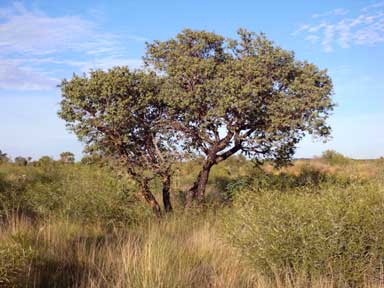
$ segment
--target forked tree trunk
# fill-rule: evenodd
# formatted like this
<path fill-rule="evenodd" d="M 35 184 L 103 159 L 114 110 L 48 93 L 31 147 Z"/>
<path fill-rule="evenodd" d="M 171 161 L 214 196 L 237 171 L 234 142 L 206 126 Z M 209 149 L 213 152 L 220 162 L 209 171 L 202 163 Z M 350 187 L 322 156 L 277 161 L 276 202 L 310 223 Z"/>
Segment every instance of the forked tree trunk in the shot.
<path fill-rule="evenodd" d="M 218 153 L 214 150 L 210 152 L 207 158 L 204 162 L 202 169 L 198 175 L 197 179 L 189 190 L 187 196 L 186 207 L 190 207 L 195 200 L 200 205 L 204 200 L 205 196 L 205 192 L 209 176 L 211 168 L 215 165 L 225 160 L 237 152 L 241 149 L 241 142 L 239 142 L 234 146 L 225 152 L 219 155 L 215 154 Z"/>
<path fill-rule="evenodd" d="M 146 202 L 149 204 L 153 211 L 155 215 L 159 218 L 161 217 L 161 208 L 153 194 L 151 192 L 149 188 L 148 182 L 147 180 L 143 180 L 141 184 L 141 193 Z"/>
<path fill-rule="evenodd" d="M 192 205 L 193 201 L 195 201 L 199 204 L 203 203 L 206 188 L 211 168 L 215 164 L 211 161 L 206 161 L 203 166 L 202 169 L 198 175 L 196 180 L 188 192 L 186 206 L 189 207 Z"/>
<path fill-rule="evenodd" d="M 162 192 L 163 202 L 165 212 L 171 212 L 173 209 L 171 203 L 170 195 L 171 177 L 170 175 L 167 175 L 163 177 L 162 185 L 163 184 Z"/>

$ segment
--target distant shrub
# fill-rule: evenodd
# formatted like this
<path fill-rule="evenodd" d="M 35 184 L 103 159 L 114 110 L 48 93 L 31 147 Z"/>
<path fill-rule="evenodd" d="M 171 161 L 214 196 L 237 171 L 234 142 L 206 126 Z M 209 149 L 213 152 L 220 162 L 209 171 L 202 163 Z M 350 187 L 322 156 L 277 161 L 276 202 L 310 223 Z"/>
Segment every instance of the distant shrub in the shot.
<path fill-rule="evenodd" d="M 34 162 L 33 163 L 34 166 L 43 167 L 49 166 L 54 164 L 55 160 L 48 156 L 42 156 L 40 159 Z"/>
<path fill-rule="evenodd" d="M 14 161 L 16 165 L 22 166 L 26 166 L 28 164 L 28 160 L 26 158 L 19 156 L 15 158 Z"/>
<path fill-rule="evenodd" d="M 384 214 L 384 191 L 378 187 L 370 185 L 352 185 L 345 189 L 339 189 L 335 187 L 330 187 L 318 194 L 301 193 L 295 194 L 276 191 L 243 191 L 235 196 L 234 207 L 225 218 L 224 224 L 226 235 L 230 242 L 238 247 L 255 267 L 267 275 L 274 277 L 288 273 L 299 277 L 303 275 L 309 279 L 328 275 L 343 287 L 348 286 L 355 287 L 363 284 L 365 276 L 378 276 L 384 263 L 384 218 L 378 216 Z"/>
<path fill-rule="evenodd" d="M 332 165 L 345 165 L 349 163 L 351 159 L 345 156 L 344 155 L 333 150 L 327 150 L 322 153 L 321 159 L 325 161 L 327 164 Z"/>
<path fill-rule="evenodd" d="M 0 164 L 4 163 L 8 163 L 9 161 L 9 157 L 8 159 L 7 153 L 3 153 L 0 149 Z"/>
<path fill-rule="evenodd" d="M 298 174 L 276 173 L 267 172 L 262 169 L 255 168 L 245 176 L 233 178 L 234 179 L 216 179 L 220 181 L 215 185 L 220 185 L 224 192 L 222 193 L 228 197 L 226 199 L 231 200 L 236 194 L 245 189 L 249 189 L 257 193 L 263 191 L 278 191 L 281 193 L 287 193 L 291 194 L 298 193 L 306 193 L 313 194 L 317 193 L 326 187 L 336 187 L 343 188 L 347 187 L 353 183 L 359 183 L 363 182 L 362 180 L 352 179 L 346 176 L 330 174 L 322 171 L 308 164 L 301 166 Z"/>
<path fill-rule="evenodd" d="M 60 161 L 66 164 L 73 164 L 75 161 L 75 155 L 71 152 L 62 152 L 60 155 Z"/>
<path fill-rule="evenodd" d="M 21 167 L 13 166 L 9 169 L 0 169 L 0 221 L 15 213 L 23 212 L 23 214 L 30 215 L 30 217 L 33 213 L 29 203 L 26 198 L 26 193 L 28 185 L 33 181 L 32 177 L 28 176 L 24 173 L 27 169 L 26 167 Z"/>

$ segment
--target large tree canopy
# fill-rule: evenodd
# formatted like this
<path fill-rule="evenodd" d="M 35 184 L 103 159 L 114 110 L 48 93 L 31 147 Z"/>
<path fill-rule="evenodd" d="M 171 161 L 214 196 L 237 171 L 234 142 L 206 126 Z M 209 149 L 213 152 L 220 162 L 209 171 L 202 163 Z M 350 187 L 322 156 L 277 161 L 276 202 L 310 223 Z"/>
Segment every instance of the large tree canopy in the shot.
<path fill-rule="evenodd" d="M 159 215 L 160 208 L 147 183 L 157 174 L 163 178 L 163 197 L 165 210 L 171 210 L 169 194 L 171 165 L 180 151 L 197 153 L 205 157 L 198 177 L 188 192 L 188 206 L 195 200 L 202 202 L 211 167 L 237 153 L 243 153 L 258 161 L 271 160 L 277 165 L 287 164 L 292 158 L 297 144 L 307 133 L 326 138 L 331 131 L 326 121 L 334 105 L 332 101 L 332 83 L 325 69 L 321 70 L 311 63 L 296 60 L 293 53 L 279 47 L 265 37 L 240 29 L 237 39 L 227 39 L 217 34 L 204 31 L 184 30 L 173 39 L 148 43 L 145 58 L 146 71 L 130 71 L 126 68 L 113 68 L 106 72 L 98 70 L 83 76 L 75 76 L 70 80 L 64 80 L 61 85 L 63 98 L 59 115 L 66 120 L 68 125 L 87 145 L 87 149 L 117 160 L 140 184 L 144 197 Z"/>
<path fill-rule="evenodd" d="M 140 184 L 143 197 L 153 208 L 156 214 L 160 214 L 160 206 L 149 189 L 148 183 L 156 175 L 160 175 L 163 180 L 163 200 L 166 212 L 172 210 L 169 195 L 170 170 L 174 153 L 172 135 L 163 122 L 161 126 L 159 124 L 163 118 L 166 110 L 163 102 L 159 96 L 162 81 L 153 73 L 145 73 L 141 71 L 131 71 L 126 67 L 116 67 L 106 72 L 100 70 L 92 71 L 87 75 L 80 76 L 74 75 L 71 80 L 63 80 L 61 86 L 63 99 L 59 116 L 67 121 L 67 126 L 85 143 L 89 152 L 95 152 L 112 159 L 122 167 Z"/>
<path fill-rule="evenodd" d="M 184 30 L 173 39 L 166 41 L 156 41 L 148 45 L 145 61 L 148 66 L 158 71 L 164 81 L 162 96 L 168 107 L 167 119 L 171 126 L 185 136 L 187 148 L 197 151 L 206 156 L 198 178 L 190 190 L 190 199 L 203 200 L 205 188 L 211 167 L 238 152 L 243 152 L 257 160 L 271 159 L 277 164 L 283 164 L 292 159 L 296 145 L 306 133 L 324 137 L 329 136 L 330 130 L 325 121 L 333 107 L 331 98 L 332 90 L 332 82 L 326 72 L 307 62 L 295 60 L 294 54 L 275 45 L 263 35 L 258 35 L 240 29 L 238 33 L 239 39 L 225 40 L 222 36 L 204 31 Z"/>

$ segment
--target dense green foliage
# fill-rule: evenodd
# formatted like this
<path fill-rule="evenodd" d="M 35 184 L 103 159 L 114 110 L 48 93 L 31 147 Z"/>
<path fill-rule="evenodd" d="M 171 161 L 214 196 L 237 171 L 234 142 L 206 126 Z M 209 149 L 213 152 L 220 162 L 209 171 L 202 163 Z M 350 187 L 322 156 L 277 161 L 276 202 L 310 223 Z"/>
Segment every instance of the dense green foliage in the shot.
<path fill-rule="evenodd" d="M 149 184 L 157 175 L 164 179 L 163 197 L 164 207 L 167 212 L 172 210 L 169 198 L 169 187 L 172 164 L 177 154 L 174 146 L 174 138 L 165 125 L 160 125 L 166 109 L 158 95 L 161 88 L 161 80 L 153 73 L 145 73 L 141 71 L 131 71 L 126 67 L 116 67 L 106 72 L 100 70 L 92 71 L 87 75 L 79 76 L 75 74 L 71 80 L 63 80 L 61 84 L 62 95 L 61 108 L 58 115 L 66 121 L 67 125 L 86 145 L 86 149 L 89 153 L 99 155 L 112 161 L 115 167 L 119 167 L 123 171 L 131 176 L 141 186 L 140 190 L 144 198 L 151 206 L 157 215 L 161 214 L 159 204 L 149 188 Z"/>
<path fill-rule="evenodd" d="M 257 35 L 242 29 L 238 31 L 239 39 L 227 39 L 214 33 L 185 29 L 173 39 L 163 42 L 159 41 L 149 44 L 145 59 L 147 64 L 165 73 L 162 93 L 169 108 L 168 115 L 174 122 L 174 128 L 185 134 L 190 141 L 188 147 L 207 154 L 212 148 L 216 147 L 215 154 L 237 145 L 235 152 L 242 151 L 259 159 L 268 158 L 278 161 L 289 160 L 292 156 L 294 145 L 302 138 L 304 131 L 326 137 L 330 133 L 325 121 L 333 105 L 330 96 L 332 92 L 332 83 L 325 70 L 318 69 L 315 65 L 296 60 L 293 53 L 277 46 L 263 35 Z M 220 128 L 227 132 L 224 138 L 220 138 Z"/>
<path fill-rule="evenodd" d="M 201 205 L 205 200 L 205 192 L 212 167 L 237 153 L 243 153 L 257 161 L 269 160 L 278 165 L 284 165 L 291 161 L 298 142 L 308 133 L 325 138 L 331 133 L 326 121 L 334 105 L 331 98 L 333 86 L 326 70 L 322 70 L 313 64 L 295 59 L 294 53 L 283 49 L 267 39 L 265 35 L 258 35 L 240 28 L 237 39 L 226 39 L 222 36 L 211 32 L 185 29 L 171 40 L 148 43 L 145 58 L 145 70 L 130 71 L 127 67 L 115 67 L 107 71 L 96 70 L 82 76 L 74 75 L 72 79 L 61 81 L 62 98 L 59 116 L 66 121 L 67 125 L 86 145 L 88 151 L 114 160 L 114 164 L 130 174 L 141 186 L 142 195 L 159 216 L 161 208 L 147 185 L 158 176 L 162 177 L 164 210 L 168 212 L 172 210 L 169 194 L 169 189 L 175 160 L 192 152 L 204 158 L 200 171 L 186 195 L 186 206 L 191 206 L 194 199 Z"/>
<path fill-rule="evenodd" d="M 61 105 L 59 116 L 65 120 L 69 128 L 76 133 L 80 140 L 86 143 L 88 151 L 95 151 L 103 155 L 123 161 L 127 161 L 130 165 L 127 169 L 138 169 L 137 174 L 153 166 L 157 163 L 148 163 L 148 149 L 153 147 L 152 139 L 158 133 L 155 123 L 163 113 L 156 97 L 160 88 L 154 75 L 142 72 L 130 71 L 127 67 L 114 68 L 107 72 L 99 70 L 90 72 L 89 76 L 80 76 L 76 75 L 70 80 L 63 80 L 61 86 L 63 99 Z"/>
<path fill-rule="evenodd" d="M 204 158 L 200 172 L 194 184 L 190 189 L 190 197 L 202 202 L 211 167 L 239 152 L 259 161 L 270 160 L 279 165 L 287 164 L 292 158 L 297 144 L 307 132 L 324 138 L 330 134 L 330 128 L 325 122 L 333 106 L 331 98 L 332 90 L 332 82 L 325 70 L 321 70 L 313 64 L 295 59 L 293 52 L 284 50 L 267 39 L 265 35 L 258 35 L 240 28 L 237 39 L 227 39 L 215 33 L 185 29 L 174 38 L 166 41 L 155 41 L 149 44 L 145 58 L 147 65 L 164 75 L 164 83 L 161 95 L 168 107 L 167 120 L 172 128 L 184 136 L 185 149 L 199 152 Z"/>

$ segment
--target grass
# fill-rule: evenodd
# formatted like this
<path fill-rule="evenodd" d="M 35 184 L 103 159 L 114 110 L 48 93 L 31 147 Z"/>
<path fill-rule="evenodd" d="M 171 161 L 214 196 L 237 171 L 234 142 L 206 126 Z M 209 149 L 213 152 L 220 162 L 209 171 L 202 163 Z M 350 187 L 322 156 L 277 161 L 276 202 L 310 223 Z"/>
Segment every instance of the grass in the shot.
<path fill-rule="evenodd" d="M 215 232 L 215 224 L 200 217 L 198 222 L 189 225 L 190 218 L 183 215 L 174 215 L 162 223 L 150 222 L 133 230 L 107 232 L 93 225 L 88 227 L 67 222 L 56 222 L 34 227 L 24 219 L 15 220 L 6 230 L 2 231 L 3 242 L 14 243 L 22 246 L 21 251 L 32 251 L 22 269 L 15 271 L 13 279 L 6 275 L 2 275 L 4 283 L 11 283 L 33 287 L 254 287 L 260 280 L 247 267 L 233 249 L 228 249 Z"/>
<path fill-rule="evenodd" d="M 187 177 L 189 172 L 197 170 L 195 163 L 188 163 L 178 171 L 172 187 L 176 211 L 160 221 L 149 217 L 144 207 L 134 208 L 133 188 L 127 179 L 116 179 L 106 169 L 81 165 L 34 167 L 18 167 L 8 164 L 0 166 L 0 193 L 3 205 L 0 229 L 0 287 L 380 287 L 384 286 L 382 266 L 384 255 L 384 223 L 381 216 L 384 211 L 384 162 L 380 160 L 364 161 L 349 160 L 342 164 L 329 164 L 323 159 L 296 162 L 294 166 L 280 170 L 273 170 L 268 166 L 256 170 L 245 159 L 232 159 L 215 168 L 209 182 L 209 208 L 197 212 L 178 209 L 178 191 L 188 186 L 193 179 Z M 125 217 L 136 220 L 123 221 Z"/>

